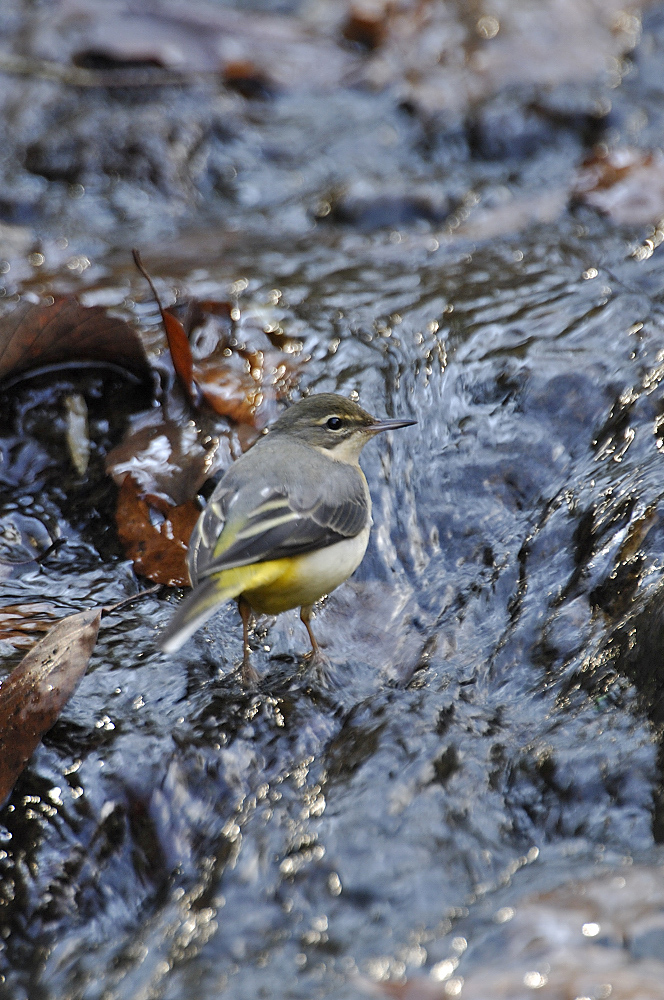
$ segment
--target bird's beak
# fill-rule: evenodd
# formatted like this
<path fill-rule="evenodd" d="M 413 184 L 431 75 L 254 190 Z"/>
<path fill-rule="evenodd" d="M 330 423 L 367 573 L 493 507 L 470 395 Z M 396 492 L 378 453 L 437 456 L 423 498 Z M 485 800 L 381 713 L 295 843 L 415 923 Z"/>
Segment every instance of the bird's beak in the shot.
<path fill-rule="evenodd" d="M 373 434 L 381 432 L 400 428 L 417 424 L 417 420 L 411 419 L 388 419 L 390 420 L 377 421 L 373 424 L 368 426 L 366 430 Z"/>

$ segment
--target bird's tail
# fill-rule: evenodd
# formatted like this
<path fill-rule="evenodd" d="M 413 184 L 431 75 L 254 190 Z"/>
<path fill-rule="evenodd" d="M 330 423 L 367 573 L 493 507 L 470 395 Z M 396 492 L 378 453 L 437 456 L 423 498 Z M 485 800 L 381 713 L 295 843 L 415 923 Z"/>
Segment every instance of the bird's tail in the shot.
<path fill-rule="evenodd" d="M 171 621 L 159 638 L 158 645 L 161 650 L 169 654 L 177 652 L 190 636 L 209 619 L 222 604 L 236 596 L 240 592 L 233 587 L 222 587 L 218 578 L 213 576 L 203 581 L 194 588 L 177 610 Z"/>
<path fill-rule="evenodd" d="M 214 574 L 198 583 L 177 610 L 173 618 L 158 640 L 158 645 L 161 650 L 169 654 L 177 652 L 192 634 L 200 627 L 226 602 L 240 595 L 245 589 L 271 583 L 280 573 L 279 561 L 275 561 L 230 569 Z"/>

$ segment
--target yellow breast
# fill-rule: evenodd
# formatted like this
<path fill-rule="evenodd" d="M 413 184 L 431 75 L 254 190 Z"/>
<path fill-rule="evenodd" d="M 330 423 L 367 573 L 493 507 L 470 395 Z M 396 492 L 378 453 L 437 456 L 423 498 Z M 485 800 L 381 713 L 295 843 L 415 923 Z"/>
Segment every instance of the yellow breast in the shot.
<path fill-rule="evenodd" d="M 243 596 L 257 613 L 274 614 L 296 607 L 310 605 L 332 591 L 348 578 L 360 564 L 367 547 L 371 525 L 367 525 L 359 535 L 306 554 L 272 561 L 261 565 L 272 568 L 275 574 L 273 579 L 256 587 L 249 586 L 243 592 Z"/>

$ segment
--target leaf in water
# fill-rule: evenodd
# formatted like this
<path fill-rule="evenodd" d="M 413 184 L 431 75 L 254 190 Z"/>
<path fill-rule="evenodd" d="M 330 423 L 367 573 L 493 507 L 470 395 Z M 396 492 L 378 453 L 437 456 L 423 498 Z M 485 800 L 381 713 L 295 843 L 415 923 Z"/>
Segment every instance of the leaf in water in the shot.
<path fill-rule="evenodd" d="M 134 249 L 132 253 L 135 265 L 148 283 L 158 307 L 162 320 L 168 343 L 170 354 L 176 374 L 189 400 L 195 405 L 198 400 L 193 380 L 192 365 L 193 361 L 188 337 L 180 321 L 169 311 L 164 309 L 151 277 L 145 268 L 138 250 Z"/>
<path fill-rule="evenodd" d="M 259 320 L 265 321 L 265 317 L 254 316 L 249 312 L 240 326 L 228 302 L 202 301 L 188 306 L 185 325 L 194 353 L 193 376 L 207 402 L 215 412 L 235 422 L 262 429 L 278 415 L 278 401 L 285 398 L 297 379 L 299 364 L 292 355 L 275 347 L 264 329 L 257 325 Z M 267 328 L 274 334 L 280 327 L 268 323 Z"/>
<path fill-rule="evenodd" d="M 365 6 L 352 6 L 349 11 L 342 32 L 344 38 L 349 41 L 354 42 L 369 51 L 377 48 L 386 40 L 388 29 L 388 9 L 386 4 L 374 4 Z"/>
<path fill-rule="evenodd" d="M 63 619 L 25 656 L 21 663 L 5 680 L 0 687 L 0 802 L 4 803 L 42 736 L 52 727 L 86 671 L 89 659 L 95 645 L 101 616 L 101 609 L 92 609 Z"/>
<path fill-rule="evenodd" d="M 170 311 L 161 309 L 161 313 L 171 356 L 176 373 L 188 396 L 192 402 L 197 403 L 197 396 L 194 389 L 193 372 L 193 363 L 189 341 L 182 325 Z"/>
<path fill-rule="evenodd" d="M 154 495 L 169 504 L 181 504 L 193 497 L 204 482 L 231 462 L 231 448 L 228 427 L 209 427 L 209 421 L 202 419 L 195 425 L 187 419 L 172 420 L 166 417 L 161 406 L 139 415 L 132 421 L 123 439 L 107 456 L 106 469 L 119 487 L 127 475 L 131 475 L 143 494 Z"/>
<path fill-rule="evenodd" d="M 262 401 L 261 387 L 248 371 L 234 370 L 230 364 L 216 365 L 209 362 L 194 367 L 195 377 L 206 401 L 217 413 L 239 423 L 253 424 L 256 419 L 257 411 Z"/>
<path fill-rule="evenodd" d="M 102 306 L 84 307 L 71 295 L 56 299 L 51 305 L 23 303 L 0 320 L 0 381 L 34 369 L 77 361 L 88 361 L 119 366 L 143 381 L 150 380 L 150 371 L 141 341 L 136 331 L 124 320 L 108 315 Z"/>
<path fill-rule="evenodd" d="M 116 515 L 119 536 L 128 557 L 132 559 L 136 572 L 158 583 L 173 586 L 188 586 L 190 582 L 186 563 L 187 549 L 190 536 L 200 512 L 198 507 L 190 500 L 178 506 L 169 506 L 159 497 L 142 495 L 132 476 L 127 475 L 120 487 Z"/>

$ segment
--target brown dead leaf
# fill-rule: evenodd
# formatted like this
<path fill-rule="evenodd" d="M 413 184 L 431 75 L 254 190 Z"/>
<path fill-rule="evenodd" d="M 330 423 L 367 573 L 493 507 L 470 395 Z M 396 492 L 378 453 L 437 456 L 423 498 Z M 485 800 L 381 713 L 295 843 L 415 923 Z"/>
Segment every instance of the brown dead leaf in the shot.
<path fill-rule="evenodd" d="M 274 347 L 266 333 L 250 321 L 241 325 L 232 319 L 233 314 L 228 302 L 202 301 L 188 306 L 184 325 L 192 345 L 194 355 L 193 376 L 207 402 L 215 412 L 234 421 L 261 430 L 275 418 L 278 412 L 278 403 L 295 384 L 300 367 L 291 354 Z"/>
<path fill-rule="evenodd" d="M 4 681 L 0 687 L 0 802 L 4 803 L 42 736 L 52 727 L 86 671 L 89 659 L 95 645 L 101 616 L 101 609 L 91 609 L 64 619 L 54 626 L 48 633 L 24 658 L 21 663 Z"/>
<path fill-rule="evenodd" d="M 664 215 L 664 155 L 659 149 L 652 152 L 629 148 L 620 148 L 612 150 L 602 150 L 586 161 L 579 170 L 574 188 L 577 199 L 596 208 L 621 224 L 645 225 L 656 222 Z"/>
<path fill-rule="evenodd" d="M 248 98 L 266 98 L 272 96 L 274 88 L 266 73 L 248 59 L 235 61 L 231 60 L 225 64 L 223 72 L 223 79 L 226 86 Z"/>
<path fill-rule="evenodd" d="M 234 370 L 231 364 L 215 365 L 209 362 L 205 365 L 195 366 L 194 371 L 196 381 L 209 405 L 219 414 L 239 423 L 254 424 L 262 398 L 260 387 L 248 371 Z"/>
<path fill-rule="evenodd" d="M 148 283 L 151 291 L 159 309 L 168 344 L 170 355 L 176 374 L 185 393 L 190 402 L 195 405 L 198 400 L 193 380 L 192 361 L 191 349 L 187 335 L 180 321 L 170 312 L 164 308 L 151 278 L 143 265 L 138 249 L 133 249 L 132 254 L 136 267 Z"/>
<path fill-rule="evenodd" d="M 177 506 L 170 506 L 157 497 L 143 495 L 131 476 L 127 475 L 120 488 L 116 512 L 116 518 L 119 536 L 128 557 L 132 559 L 136 572 L 158 583 L 173 586 L 188 586 L 190 582 L 186 562 L 188 542 L 200 512 L 191 499 Z"/>
<path fill-rule="evenodd" d="M 369 50 L 375 49 L 386 40 L 388 28 L 388 15 L 385 5 L 381 3 L 371 4 L 354 4 L 350 9 L 342 31 L 343 37 L 349 41 L 355 42 Z"/>
<path fill-rule="evenodd" d="M 289 355 L 274 348 L 263 330 L 253 329 L 239 331 L 230 302 L 212 300 L 184 303 L 180 307 L 184 323 L 172 311 L 164 309 L 151 277 L 142 262 L 139 252 L 135 248 L 132 252 L 136 266 L 148 283 L 160 311 L 175 372 L 191 404 L 197 407 L 201 394 L 216 413 L 233 421 L 262 429 L 276 416 L 276 401 L 285 395 L 294 383 L 298 366 Z"/>
<path fill-rule="evenodd" d="M 168 342 L 170 353 L 176 373 L 190 401 L 195 404 L 197 399 L 194 387 L 192 357 L 188 339 L 181 323 L 170 311 L 161 309 L 161 314 Z"/>
<path fill-rule="evenodd" d="M 109 315 L 103 307 L 83 307 L 73 296 L 62 296 L 50 304 L 21 303 L 10 313 L 0 320 L 0 381 L 34 369 L 80 361 L 95 362 L 119 366 L 143 381 L 150 378 L 150 370 L 138 333 L 123 320 Z"/>
<path fill-rule="evenodd" d="M 229 465 L 231 460 L 230 432 L 228 426 L 213 426 L 202 414 L 196 424 L 180 414 L 179 420 L 167 417 L 162 406 L 137 415 L 131 422 L 123 439 L 106 457 L 106 470 L 119 487 L 127 475 L 131 475 L 143 494 L 154 495 L 169 504 L 181 504 L 192 498 L 206 480 Z"/>

